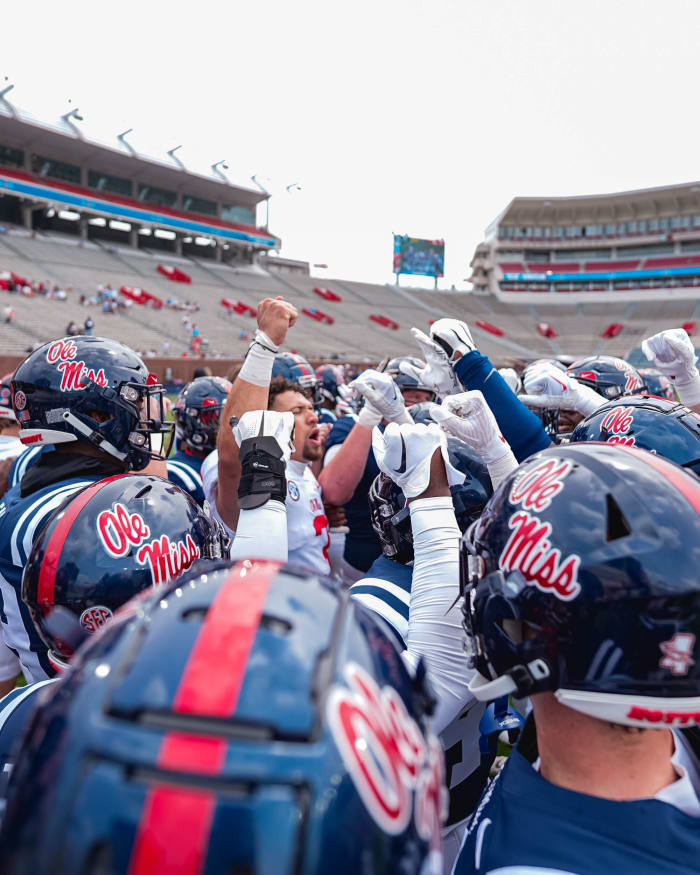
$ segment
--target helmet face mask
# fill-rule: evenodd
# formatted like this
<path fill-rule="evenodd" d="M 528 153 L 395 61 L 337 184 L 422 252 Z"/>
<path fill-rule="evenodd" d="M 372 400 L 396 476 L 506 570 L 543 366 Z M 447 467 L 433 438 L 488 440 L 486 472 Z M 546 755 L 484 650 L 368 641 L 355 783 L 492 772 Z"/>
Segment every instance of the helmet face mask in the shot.
<path fill-rule="evenodd" d="M 600 355 L 586 357 L 575 362 L 565 370 L 567 374 L 575 378 L 579 382 L 591 388 L 607 400 L 613 400 L 625 395 L 639 394 L 647 389 L 643 378 L 637 369 L 624 360 L 612 356 Z"/>
<path fill-rule="evenodd" d="M 700 484 L 681 469 L 652 455 L 622 446 L 576 444 L 547 450 L 530 458 L 499 487 L 480 518 L 462 537 L 460 553 L 460 584 L 468 657 L 477 674 L 470 687 L 477 698 L 488 700 L 511 693 L 520 697 L 549 691 L 566 706 L 609 722 L 648 728 L 700 723 L 700 581 L 697 570 L 700 554 Z M 668 537 L 679 544 L 671 559 L 665 546 Z"/>

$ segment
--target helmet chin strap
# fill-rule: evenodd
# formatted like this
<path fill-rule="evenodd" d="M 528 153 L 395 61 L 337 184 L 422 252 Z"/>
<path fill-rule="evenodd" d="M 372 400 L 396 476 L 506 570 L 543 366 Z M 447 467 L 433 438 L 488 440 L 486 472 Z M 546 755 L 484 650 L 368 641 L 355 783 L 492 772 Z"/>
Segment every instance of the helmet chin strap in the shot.
<path fill-rule="evenodd" d="M 122 461 L 126 460 L 126 453 L 120 451 L 112 444 L 105 439 L 97 432 L 84 423 L 68 410 L 63 412 L 63 419 L 77 431 L 83 434 L 87 437 L 90 444 L 103 451 Z M 99 442 L 95 440 L 95 436 L 99 438 Z"/>

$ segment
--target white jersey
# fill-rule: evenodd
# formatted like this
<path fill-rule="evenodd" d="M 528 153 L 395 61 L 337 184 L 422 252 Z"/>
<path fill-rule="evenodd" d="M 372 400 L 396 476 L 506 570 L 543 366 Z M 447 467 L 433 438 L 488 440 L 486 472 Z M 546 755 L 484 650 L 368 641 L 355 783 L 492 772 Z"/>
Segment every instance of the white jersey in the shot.
<path fill-rule="evenodd" d="M 26 449 L 17 436 L 4 436 L 0 435 L 0 461 L 18 456 Z"/>
<path fill-rule="evenodd" d="M 328 550 L 330 543 L 329 527 L 322 503 L 321 488 L 307 463 L 291 460 L 287 466 L 287 497 L 285 503 L 288 539 L 288 561 L 314 573 L 325 575 L 330 573 Z M 214 451 L 205 460 L 200 471 L 205 499 L 209 502 L 213 513 L 222 524 L 216 508 L 216 499 L 218 484 L 218 452 Z M 231 537 L 235 539 L 235 533 L 225 526 Z"/>

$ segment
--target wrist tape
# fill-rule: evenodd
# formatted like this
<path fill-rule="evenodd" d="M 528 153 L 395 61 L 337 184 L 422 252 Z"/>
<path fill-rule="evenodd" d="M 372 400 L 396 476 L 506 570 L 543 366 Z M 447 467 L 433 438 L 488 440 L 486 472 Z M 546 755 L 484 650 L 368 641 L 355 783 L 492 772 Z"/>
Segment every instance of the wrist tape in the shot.
<path fill-rule="evenodd" d="M 239 450 L 239 457 L 242 469 L 238 490 L 239 507 L 246 510 L 260 507 L 268 501 L 274 499 L 284 503 L 287 491 L 286 464 L 282 456 L 282 450 L 274 436 L 259 436 L 243 440 Z"/>

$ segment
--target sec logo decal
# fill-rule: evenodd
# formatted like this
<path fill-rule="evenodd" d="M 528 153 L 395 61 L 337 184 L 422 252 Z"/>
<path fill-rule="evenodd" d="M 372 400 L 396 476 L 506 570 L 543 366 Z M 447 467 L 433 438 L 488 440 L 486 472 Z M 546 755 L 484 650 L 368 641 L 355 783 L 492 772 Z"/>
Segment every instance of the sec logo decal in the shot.
<path fill-rule="evenodd" d="M 26 396 L 21 390 L 16 392 L 14 396 L 14 400 L 15 408 L 20 411 L 26 407 Z"/>
<path fill-rule="evenodd" d="M 113 615 L 112 611 L 108 607 L 97 605 L 83 611 L 80 617 L 80 624 L 87 632 L 92 633 L 105 624 Z"/>
<path fill-rule="evenodd" d="M 298 487 L 294 481 L 288 481 L 288 494 L 290 498 L 294 501 L 298 501 L 300 497 L 300 493 Z"/>

